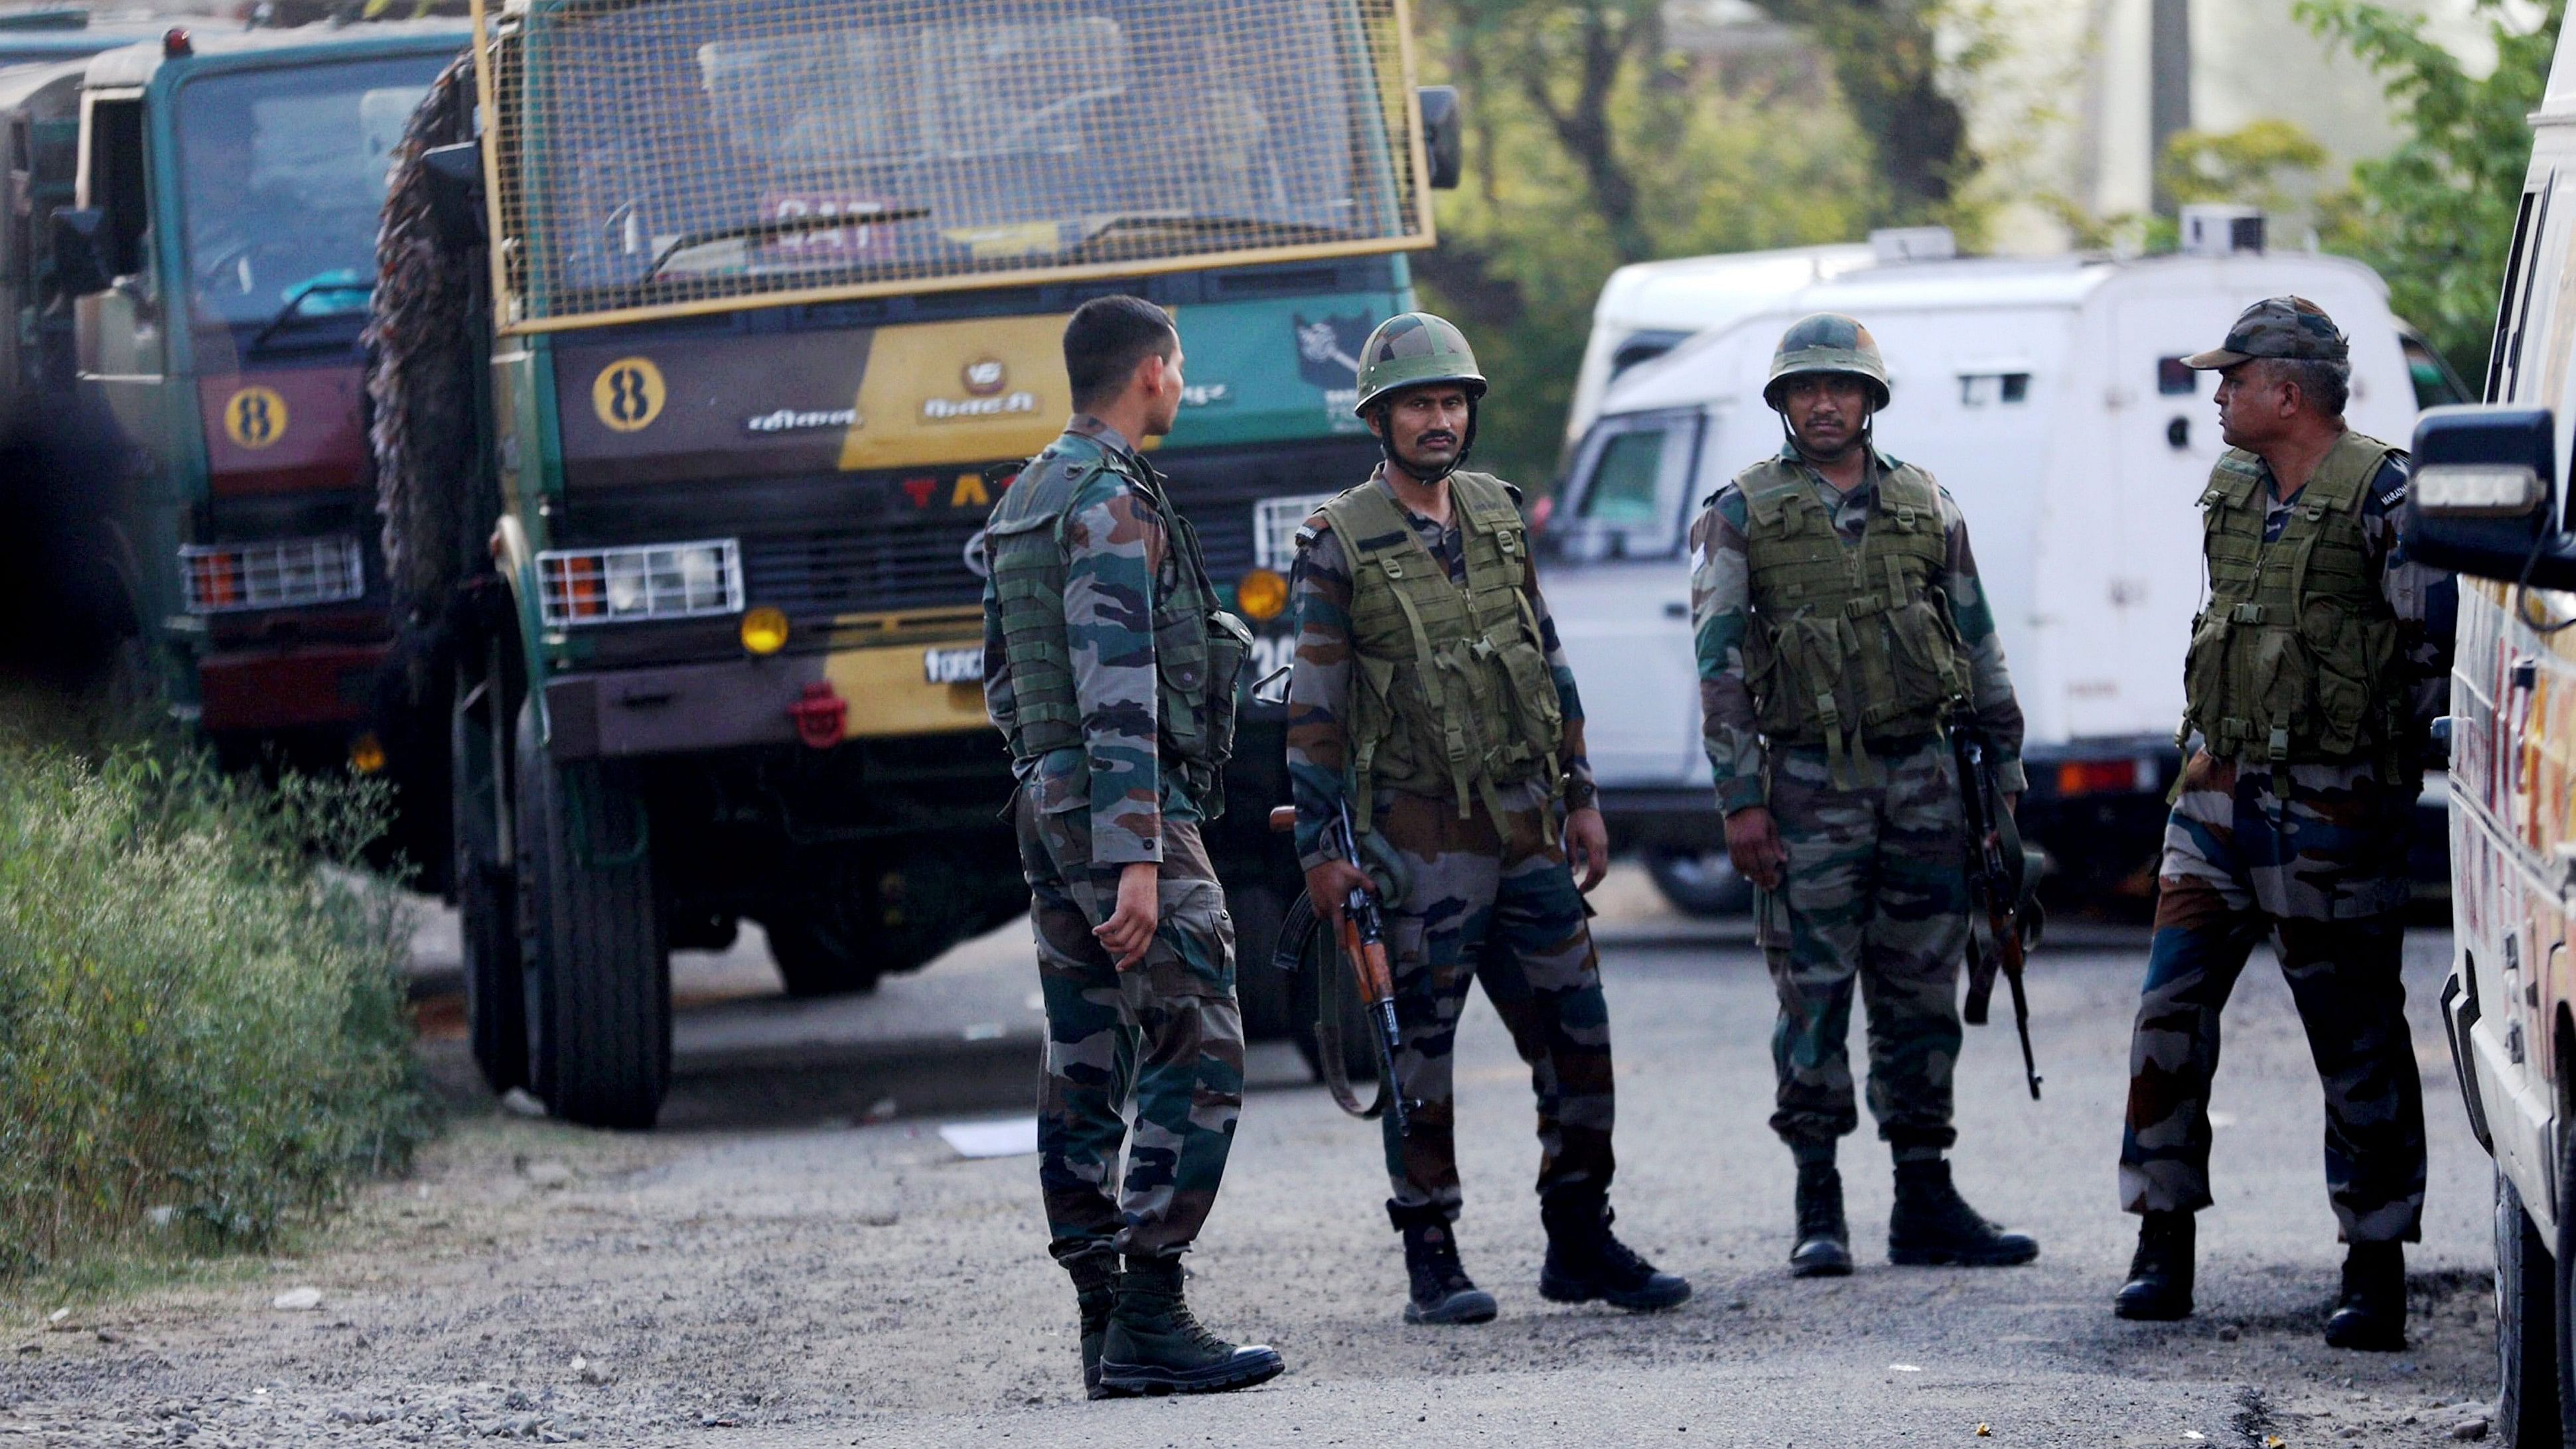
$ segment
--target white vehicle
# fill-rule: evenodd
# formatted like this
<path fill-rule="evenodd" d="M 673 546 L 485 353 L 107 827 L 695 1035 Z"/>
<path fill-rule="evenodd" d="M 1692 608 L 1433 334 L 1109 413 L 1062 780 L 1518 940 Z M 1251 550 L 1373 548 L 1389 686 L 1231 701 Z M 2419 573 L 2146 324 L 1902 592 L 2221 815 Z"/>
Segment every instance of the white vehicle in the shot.
<path fill-rule="evenodd" d="M 2422 557 L 2460 570 L 2460 616 L 2452 684 L 2450 798 L 2455 957 L 2440 1005 L 2472 1130 L 2494 1158 L 2500 1442 L 2525 1449 L 2576 1443 L 2576 1205 L 2576 1006 L 2576 955 L 2570 954 L 2569 903 L 2576 890 L 2576 728 L 2567 712 L 2576 684 L 2576 535 L 2570 535 L 2568 458 L 2576 438 L 2576 308 L 2566 300 L 2570 238 L 2576 234 L 2576 33 L 2562 36 L 2535 125 L 2534 147 L 2503 283 L 2485 396 L 2496 407 L 2452 409 L 2425 418 L 2417 437 L 2419 482 L 2407 536 Z"/>
<path fill-rule="evenodd" d="M 2379 278 L 2358 263 L 2320 256 L 2234 249 L 2222 227 L 2208 254 L 2129 260 L 2090 258 L 1941 260 L 1866 267 L 1794 291 L 1626 372 L 1607 392 L 1543 521 L 1548 593 L 1586 705 L 1589 754 L 1621 844 L 1643 848 L 1660 884 L 1684 908 L 1723 908 L 1730 894 L 1700 738 L 1684 537 L 1701 504 L 1737 471 L 1782 446 L 1782 425 L 1760 396 L 1774 344 L 1791 321 L 1818 310 L 1851 314 L 1873 331 L 1891 368 L 1893 400 L 1876 429 L 1889 454 L 1929 468 L 1961 503 L 2027 721 L 2031 790 L 2020 809 L 2025 834 L 2049 850 L 2065 883 L 2088 892 L 2122 884 L 2143 892 L 2165 813 L 2162 792 L 2179 766 L 2171 736 L 2182 711 L 2182 656 L 2202 594 L 2200 493 L 2222 448 L 2209 378 L 2180 360 L 2214 344 L 2248 302 L 2290 292 L 2318 301 L 2353 340 L 2353 425 L 2386 439 L 2410 436 L 2423 381 L 2430 401 L 2453 401 L 2429 352 L 2403 335 Z"/>

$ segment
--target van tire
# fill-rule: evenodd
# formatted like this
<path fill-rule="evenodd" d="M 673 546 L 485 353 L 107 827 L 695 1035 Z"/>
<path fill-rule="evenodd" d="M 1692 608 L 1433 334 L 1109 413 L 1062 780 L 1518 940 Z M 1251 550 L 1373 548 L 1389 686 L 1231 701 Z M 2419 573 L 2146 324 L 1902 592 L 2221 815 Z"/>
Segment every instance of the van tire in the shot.
<path fill-rule="evenodd" d="M 1674 908 L 1689 916 L 1706 918 L 1742 915 L 1752 910 L 1753 885 L 1734 870 L 1723 848 L 1704 852 L 1660 846 L 1646 853 L 1648 871 L 1659 891 Z"/>
<path fill-rule="evenodd" d="M 668 1086 L 671 1028 L 667 949 L 655 887 L 644 803 L 624 770 L 598 761 L 556 765 L 538 741 L 533 702 L 522 706 L 517 724 L 517 808 L 520 927 L 532 1088 L 556 1116 L 586 1126 L 635 1130 L 652 1127 Z"/>
<path fill-rule="evenodd" d="M 2500 1393 L 2494 1424 L 2499 1443 L 2510 1449 L 2558 1449 L 2564 1438 L 2559 1391 L 2557 1275 L 2548 1247 L 2528 1214 L 2516 1188 L 2499 1167 L 2494 1176 L 2494 1226 L 2496 1261 L 2495 1313 Z"/>
<path fill-rule="evenodd" d="M 514 872 L 500 857 L 498 810 L 506 797 L 504 760 L 495 757 L 485 722 L 462 709 L 450 709 L 450 802 L 453 842 L 453 880 L 459 920 L 461 960 L 471 1051 L 489 1088 L 497 1094 L 528 1085 L 525 990 L 521 972 Z"/>
<path fill-rule="evenodd" d="M 2556 1165 L 2558 1212 L 2549 1283 L 2555 1297 L 2546 1319 L 2554 1329 L 2551 1357 L 2554 1361 L 2558 1432 L 2557 1439 L 2533 1438 L 2529 1444 L 2576 1444 L 2576 1382 L 2575 1325 L 2571 1325 L 2571 1304 L 2576 1304 L 2576 1282 L 2571 1282 L 2570 1266 L 2576 1266 L 2576 1209 L 2569 1195 L 2576 1189 L 2576 1132 L 2561 1132 Z M 2516 1426 L 2499 1413 L 2498 1427 L 2510 1435 Z M 2536 1271 L 2526 1256 L 2517 1281 Z M 2504 1336 L 2499 1322 L 2499 1359 L 2503 1363 Z M 2530 1350 L 2526 1348 L 2517 1353 L 2517 1359 Z M 2533 1306 L 2526 1295 L 2524 1308 Z M 2520 1415 L 2527 1424 L 2530 1414 Z"/>

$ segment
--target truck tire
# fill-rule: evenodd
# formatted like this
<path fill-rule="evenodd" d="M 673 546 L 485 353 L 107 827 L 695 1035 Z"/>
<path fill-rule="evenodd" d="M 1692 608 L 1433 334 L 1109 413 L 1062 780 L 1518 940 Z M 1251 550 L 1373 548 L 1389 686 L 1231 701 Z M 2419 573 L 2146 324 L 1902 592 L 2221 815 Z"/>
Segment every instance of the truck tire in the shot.
<path fill-rule="evenodd" d="M 1244 1035 L 1247 1041 L 1275 1040 L 1293 1036 L 1290 978 L 1276 967 L 1273 957 L 1285 908 L 1284 898 L 1275 886 L 1264 882 L 1228 892 L 1228 909 L 1234 923 L 1237 964 L 1236 987 Z"/>
<path fill-rule="evenodd" d="M 2494 1425 L 2500 1443 L 2511 1449 L 2557 1449 L 2563 1440 L 2559 1395 L 2557 1276 L 2550 1254 L 2512 1182 L 2498 1169 L 2494 1175 L 2494 1236 L 2496 1256 L 2496 1342 L 2500 1374 L 2500 1394 Z"/>
<path fill-rule="evenodd" d="M 517 729 L 516 807 L 521 942 L 532 1088 L 558 1118 L 589 1126 L 637 1130 L 652 1127 L 668 1085 L 671 1031 L 668 964 L 643 802 L 622 770 L 595 762 L 560 767 L 545 754 L 530 704 L 521 706 Z"/>
<path fill-rule="evenodd" d="M 790 998 L 804 999 L 873 992 L 880 981 L 881 959 L 867 939 L 810 912 L 778 912 L 763 921 L 771 956 Z"/>
<path fill-rule="evenodd" d="M 1689 916 L 1705 918 L 1741 915 L 1752 909 L 1753 885 L 1733 869 L 1723 849 L 1705 852 L 1659 847 L 1646 852 L 1647 869 L 1658 890 L 1673 907 Z"/>
<path fill-rule="evenodd" d="M 2576 1445 L 2576 1322 L 2571 1322 L 2571 1308 L 2576 1302 L 2576 1230 L 2576 1166 L 2576 1132 L 2561 1132 L 2556 1164 L 2558 1212 L 2549 1281 L 2555 1297 L 2547 1320 L 2554 1330 L 2551 1358 L 2554 1363 L 2559 1432 L 2557 1442 Z M 2499 1332 L 2499 1356 L 2502 1361 L 2503 1338 Z"/>
<path fill-rule="evenodd" d="M 509 864 L 500 859 L 499 809 L 506 796 L 499 759 L 486 724 L 463 709 L 450 709 L 450 803 L 454 846 L 453 877 L 461 943 L 462 968 L 472 1053 L 488 1085 L 497 1094 L 529 1085 L 524 996 L 515 908 L 515 878 Z"/>

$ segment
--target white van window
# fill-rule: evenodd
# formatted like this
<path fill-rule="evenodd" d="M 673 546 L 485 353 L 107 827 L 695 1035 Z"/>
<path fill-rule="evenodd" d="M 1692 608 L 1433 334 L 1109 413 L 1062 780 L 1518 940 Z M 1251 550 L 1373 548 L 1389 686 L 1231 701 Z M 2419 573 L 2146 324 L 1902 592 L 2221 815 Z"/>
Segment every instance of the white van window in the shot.
<path fill-rule="evenodd" d="M 1668 433 L 1660 429 L 1620 433 L 1609 440 L 1594 471 L 1591 485 L 1585 492 L 1579 516 L 1586 521 L 1628 529 L 1653 525 L 1657 515 L 1658 488 Z"/>
<path fill-rule="evenodd" d="M 2190 367 L 2182 356 L 2169 356 L 2158 359 L 2158 393 L 2164 396 L 2191 396 L 2196 394 L 2198 387 L 2198 373 Z"/>
<path fill-rule="evenodd" d="M 1542 538 L 1551 553 L 1573 560 L 1664 557 L 1680 549 L 1684 495 L 1699 443 L 1701 419 L 1694 411 L 1612 418 L 1598 425 L 1582 449 L 1564 495 L 1571 515 L 1559 515 Z"/>
<path fill-rule="evenodd" d="M 1961 374 L 1961 406 L 1973 408 L 1997 405 L 2020 405 L 2028 402 L 2030 374 L 2023 372 Z"/>

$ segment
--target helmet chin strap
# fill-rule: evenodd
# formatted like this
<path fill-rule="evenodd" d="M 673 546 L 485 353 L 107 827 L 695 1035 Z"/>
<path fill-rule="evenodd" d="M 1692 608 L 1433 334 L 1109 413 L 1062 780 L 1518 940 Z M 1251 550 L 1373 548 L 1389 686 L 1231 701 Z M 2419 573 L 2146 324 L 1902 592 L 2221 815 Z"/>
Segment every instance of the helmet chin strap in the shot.
<path fill-rule="evenodd" d="M 1382 402 L 1374 409 L 1378 426 L 1375 432 L 1386 462 L 1427 486 L 1442 481 L 1464 466 L 1470 455 L 1476 438 L 1481 399 L 1470 398 L 1469 418 L 1456 455 L 1435 473 L 1425 476 L 1414 464 L 1397 455 L 1392 439 L 1391 407 Z"/>

